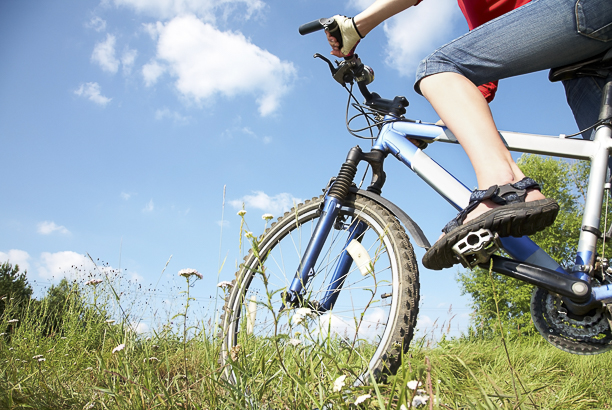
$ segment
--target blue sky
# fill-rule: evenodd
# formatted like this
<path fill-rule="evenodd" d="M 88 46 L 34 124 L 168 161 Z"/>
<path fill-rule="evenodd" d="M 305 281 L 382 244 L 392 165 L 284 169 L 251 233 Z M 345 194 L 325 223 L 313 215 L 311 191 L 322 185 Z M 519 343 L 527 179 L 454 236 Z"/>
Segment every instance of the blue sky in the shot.
<path fill-rule="evenodd" d="M 231 280 L 239 255 L 239 210 L 244 202 L 250 229 L 258 234 L 264 229 L 263 213 L 279 216 L 294 203 L 317 195 L 338 169 L 350 147 L 364 143 L 351 138 L 344 127 L 345 93 L 330 77 L 326 65 L 311 57 L 316 52 L 329 54 L 324 34 L 298 35 L 299 24 L 335 14 L 355 15 L 369 1 L 275 0 L 92 0 L 50 2 L 7 0 L 0 3 L 0 169 L 3 198 L 0 204 L 0 260 L 19 264 L 38 291 L 66 276 L 74 278 L 73 265 L 91 268 L 85 253 L 123 271 L 125 278 L 143 283 L 173 283 L 180 268 L 195 268 L 205 276 L 193 289 L 203 311 L 211 311 L 210 297 L 215 294 L 220 260 L 227 258 L 219 280 Z M 407 117 L 427 121 L 438 120 L 428 103 L 411 89 L 417 63 L 431 51 L 468 29 L 454 0 L 428 0 L 377 28 L 358 47 L 359 56 L 377 72 L 371 89 L 386 97 L 405 95 L 411 103 Z M 492 108 L 499 129 L 555 135 L 577 131 L 560 84 L 549 83 L 545 72 L 502 81 Z M 433 242 L 455 211 L 409 171 L 390 159 L 385 165 L 389 178 L 383 194 L 408 212 Z M 452 304 L 454 333 L 468 328 L 469 299 L 459 293 L 455 267 L 439 273 L 421 269 L 422 289 L 421 330 L 429 329 L 434 321 L 445 322 Z M 476 185 L 472 169 L 460 147 L 435 144 L 425 151 L 470 186 Z M 172 256 L 162 278 L 159 274 Z"/>

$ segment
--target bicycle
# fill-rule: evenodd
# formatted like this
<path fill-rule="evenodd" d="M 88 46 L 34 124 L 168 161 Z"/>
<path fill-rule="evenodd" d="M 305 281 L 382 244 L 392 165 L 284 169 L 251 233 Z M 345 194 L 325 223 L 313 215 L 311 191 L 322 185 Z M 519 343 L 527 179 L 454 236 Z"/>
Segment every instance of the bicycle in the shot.
<path fill-rule="evenodd" d="M 459 211 L 469 202 L 470 190 L 422 151 L 426 145 L 435 142 L 457 143 L 456 138 L 445 127 L 404 118 L 408 101 L 403 97 L 385 99 L 367 89 L 374 78 L 373 70 L 363 64 L 356 53 L 335 64 L 318 53 L 314 56 L 327 62 L 334 79 L 347 90 L 360 114 L 347 120 L 347 127 L 351 133 L 377 129 L 370 152 L 365 152 L 358 146 L 351 148 L 337 176 L 330 180 L 321 195 L 296 206 L 268 228 L 241 265 L 223 309 L 221 359 L 227 380 L 235 382 L 230 355 L 238 344 L 254 356 L 270 348 L 270 354 L 279 354 L 271 345 L 290 338 L 282 333 L 288 331 L 307 349 L 315 350 L 317 364 L 323 368 L 356 357 L 360 360 L 356 384 L 367 383 L 371 377 L 378 381 L 396 372 L 414 334 L 418 311 L 419 294 L 418 267 L 409 237 L 420 247 L 428 248 L 430 244 L 418 225 L 400 208 L 380 195 L 386 178 L 382 165 L 389 154 L 407 166 Z M 597 354 L 612 350 L 612 269 L 606 259 L 596 254 L 598 240 L 612 239 L 612 227 L 605 235 L 599 230 L 604 193 L 610 191 L 612 180 L 605 180 L 612 143 L 612 49 L 603 55 L 552 71 L 550 77 L 553 82 L 576 75 L 598 75 L 608 78 L 593 140 L 575 140 L 563 135 L 557 137 L 500 131 L 509 149 L 514 151 L 592 161 L 575 266 L 568 272 L 526 236 L 501 238 L 486 229 L 470 233 L 454 247 L 456 257 L 466 267 L 483 266 L 497 272 L 535 285 L 531 302 L 531 313 L 536 329 L 552 345 L 574 354 Z M 364 191 L 353 183 L 359 162 L 366 162 L 371 169 L 372 181 Z M 334 34 L 334 19 L 321 19 L 299 27 L 302 35 L 326 28 Z M 323 342 L 347 347 L 336 351 L 343 357 L 327 357 L 325 349 L 314 349 Z M 362 130 L 350 130 L 350 121 L 359 116 L 365 117 L 369 125 Z M 351 92 L 354 83 L 366 101 L 360 105 Z M 502 248 L 512 259 L 494 254 Z"/>

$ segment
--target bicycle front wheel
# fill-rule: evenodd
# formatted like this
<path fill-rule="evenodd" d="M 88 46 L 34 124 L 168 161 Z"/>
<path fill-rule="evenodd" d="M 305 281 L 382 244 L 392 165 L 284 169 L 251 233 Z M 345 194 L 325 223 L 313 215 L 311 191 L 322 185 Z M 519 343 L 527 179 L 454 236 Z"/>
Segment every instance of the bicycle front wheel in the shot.
<path fill-rule="evenodd" d="M 239 350 L 253 363 L 263 363 L 287 371 L 289 361 L 300 367 L 300 359 L 316 364 L 318 371 L 349 368 L 357 384 L 369 383 L 370 375 L 379 381 L 389 374 L 394 374 L 399 366 L 402 353 L 406 351 L 412 338 L 418 311 L 419 292 L 418 269 L 413 249 L 403 228 L 390 212 L 371 200 L 359 195 L 349 194 L 319 256 L 313 277 L 306 285 L 301 306 L 285 308 L 285 293 L 289 288 L 319 218 L 323 197 L 315 198 L 293 208 L 269 228 L 246 257 L 237 274 L 233 287 L 227 297 L 222 318 L 222 336 L 221 363 L 225 366 L 226 378 L 234 384 L 238 376 L 234 367 L 244 370 L 249 365 L 238 366 Z M 363 221 L 368 228 L 357 238 L 372 261 L 365 275 L 352 263 L 333 309 L 324 313 L 315 314 L 305 306 L 316 307 L 328 291 L 331 277 L 353 227 Z"/>

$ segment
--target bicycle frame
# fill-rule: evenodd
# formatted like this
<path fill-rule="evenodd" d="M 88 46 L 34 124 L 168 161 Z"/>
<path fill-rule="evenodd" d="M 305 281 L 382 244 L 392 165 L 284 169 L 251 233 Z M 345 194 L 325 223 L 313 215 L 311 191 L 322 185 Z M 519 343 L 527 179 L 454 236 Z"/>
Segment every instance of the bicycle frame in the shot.
<path fill-rule="evenodd" d="M 611 188 L 605 184 L 609 158 L 612 148 L 612 126 L 605 124 L 597 127 L 593 141 L 566 139 L 564 135 L 558 137 L 512 132 L 500 132 L 501 136 L 509 150 L 513 151 L 591 161 L 591 167 L 582 225 L 574 268 L 571 273 L 566 271 L 535 243 L 527 237 L 516 238 L 510 237 L 500 239 L 504 250 L 517 261 L 544 268 L 591 284 L 590 273 L 595 265 L 597 240 L 601 236 L 600 221 L 604 190 Z M 467 206 L 471 192 L 466 186 L 407 139 L 409 138 L 433 142 L 458 143 L 455 137 L 446 127 L 418 122 L 399 121 L 393 116 L 388 115 L 371 150 L 391 154 L 408 167 L 458 210 Z M 289 293 L 296 297 L 300 295 L 312 274 L 320 250 L 341 208 L 341 201 L 326 194 L 320 221 L 304 254 L 301 265 L 289 289 Z M 351 265 L 351 256 L 344 250 L 325 296 L 319 305 L 319 312 L 331 309 Z M 612 285 L 591 287 L 583 305 L 577 304 L 585 309 L 596 303 L 612 299 Z M 602 110 L 611 105 L 612 93 L 612 82 L 610 82 Z M 350 237 L 356 239 L 363 231 L 364 227 L 356 227 Z"/>

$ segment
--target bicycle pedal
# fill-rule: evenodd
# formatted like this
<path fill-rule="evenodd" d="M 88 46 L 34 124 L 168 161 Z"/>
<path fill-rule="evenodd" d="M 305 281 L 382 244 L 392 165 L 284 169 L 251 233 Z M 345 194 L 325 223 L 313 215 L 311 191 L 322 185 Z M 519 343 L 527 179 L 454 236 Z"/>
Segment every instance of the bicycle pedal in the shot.
<path fill-rule="evenodd" d="M 456 255 L 458 255 L 463 266 L 471 269 L 480 264 L 487 262 L 494 253 L 502 247 L 497 233 L 493 233 L 489 230 L 484 228 L 477 231 L 468 233 L 465 237 L 457 242 L 452 248 Z"/>

